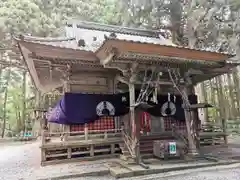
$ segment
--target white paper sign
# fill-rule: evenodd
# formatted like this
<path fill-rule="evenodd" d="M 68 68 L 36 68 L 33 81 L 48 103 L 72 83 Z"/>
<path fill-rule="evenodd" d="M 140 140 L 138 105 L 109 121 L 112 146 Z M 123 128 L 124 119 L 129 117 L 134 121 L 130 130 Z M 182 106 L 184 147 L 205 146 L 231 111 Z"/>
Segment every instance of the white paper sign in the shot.
<path fill-rule="evenodd" d="M 176 142 L 169 142 L 169 153 L 172 154 L 176 154 L 177 153 L 176 150 Z"/>

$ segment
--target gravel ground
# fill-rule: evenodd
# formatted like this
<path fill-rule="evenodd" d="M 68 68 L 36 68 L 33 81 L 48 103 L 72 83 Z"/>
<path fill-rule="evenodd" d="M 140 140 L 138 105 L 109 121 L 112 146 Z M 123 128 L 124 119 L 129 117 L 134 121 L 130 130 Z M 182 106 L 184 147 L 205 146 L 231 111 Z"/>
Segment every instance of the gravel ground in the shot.
<path fill-rule="evenodd" d="M 232 169 L 217 170 L 211 171 L 207 171 L 201 172 L 201 171 L 193 173 L 178 175 L 168 176 L 164 177 L 161 175 L 154 175 L 142 176 L 138 177 L 138 180 L 240 180 L 240 168 L 234 168 Z M 66 179 L 69 180 L 115 180 L 113 177 L 109 176 L 105 176 L 101 177 L 86 177 L 71 179 Z M 133 178 L 124 178 L 120 180 L 137 180 L 137 178 L 135 177 Z"/>
<path fill-rule="evenodd" d="M 31 180 L 35 180 L 34 175 L 37 170 L 41 170 L 40 163 L 40 155 L 39 142 L 33 142 L 31 143 L 0 143 L 0 180 L 24 180 L 23 176 L 24 177 L 28 176 Z M 168 177 L 164 177 L 157 175 L 153 175 L 145 176 L 137 178 L 128 178 L 124 180 L 157 180 L 161 179 L 172 180 L 183 180 L 181 179 L 190 180 L 240 180 L 240 167 L 238 168 L 227 169 L 221 170 L 214 170 L 206 172 L 206 171 L 202 172 L 198 172 L 182 175 Z M 83 164 L 78 166 L 78 168 L 74 168 L 70 165 L 66 164 L 62 166 L 65 171 L 65 166 L 72 170 L 75 169 L 79 170 L 80 169 L 101 169 L 102 164 L 97 164 L 93 167 L 92 165 Z M 104 176 L 102 177 L 89 177 L 73 179 L 71 180 L 114 180 L 114 178 L 110 176 Z M 57 173 L 62 170 L 56 166 L 56 168 L 49 167 L 39 172 L 45 172 L 43 173 L 51 172 L 50 174 L 54 173 L 53 172 Z M 50 171 L 47 170 L 50 169 Z"/>
<path fill-rule="evenodd" d="M 60 175 L 60 176 L 68 173 L 76 171 L 77 174 L 82 171 L 87 172 L 95 169 L 98 170 L 105 170 L 106 168 L 100 160 L 99 162 L 94 164 L 86 162 L 78 163 L 61 164 L 50 166 L 40 167 L 40 150 L 39 148 L 40 142 L 22 143 L 16 142 L 18 143 L 0 143 L 0 180 L 34 180 L 48 177 L 52 177 Z"/>
<path fill-rule="evenodd" d="M 39 145 L 38 141 L 33 143 L 10 143 L 0 144 L 0 180 L 6 180 L 4 179 L 12 180 L 16 180 L 21 179 L 22 175 L 26 173 L 32 173 L 35 169 L 40 167 L 40 156 Z"/>
<path fill-rule="evenodd" d="M 178 175 L 170 177 L 164 177 L 160 178 L 156 175 L 151 178 L 148 178 L 148 180 L 157 180 L 161 179 L 168 180 L 240 180 L 240 170 L 239 168 L 235 168 L 233 169 L 218 170 L 210 171 L 205 171 L 201 172 L 201 171 L 193 173 Z"/>
<path fill-rule="evenodd" d="M 205 172 L 191 173 L 187 175 L 182 175 L 178 176 L 162 178 L 165 180 L 240 180 L 240 170 L 239 168 L 237 169 L 219 170 L 215 171 Z M 158 180 L 159 178 L 155 177 L 157 178 L 151 178 L 151 180 Z M 148 179 L 150 180 L 150 178 Z"/>

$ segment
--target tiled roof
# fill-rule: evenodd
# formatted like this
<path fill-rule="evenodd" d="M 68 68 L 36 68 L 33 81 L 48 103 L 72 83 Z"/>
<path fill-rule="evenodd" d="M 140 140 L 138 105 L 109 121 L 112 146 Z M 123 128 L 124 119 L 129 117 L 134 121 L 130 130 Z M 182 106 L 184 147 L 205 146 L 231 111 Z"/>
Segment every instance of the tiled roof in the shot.
<path fill-rule="evenodd" d="M 21 35 L 22 36 L 14 39 L 21 40 L 22 37 L 25 42 L 30 42 L 40 44 L 47 45 L 55 47 L 65 48 L 76 49 L 76 39 L 71 37 L 71 38 L 66 37 L 56 38 L 50 38 L 46 37 L 48 38 L 37 37 Z"/>
<path fill-rule="evenodd" d="M 90 51 L 94 52 L 102 45 L 106 38 L 104 37 L 109 37 L 111 33 L 115 33 L 117 39 L 122 40 L 127 40 L 135 42 L 146 43 L 157 44 L 162 45 L 175 46 L 171 40 L 166 39 L 160 35 L 160 32 L 156 31 L 151 31 L 139 29 L 126 28 L 117 26 L 102 25 L 94 23 L 81 22 L 80 24 L 67 24 L 65 28 L 66 36 L 65 38 L 41 38 L 28 36 L 24 36 L 24 41 L 36 42 L 36 43 L 48 45 L 56 47 L 76 49 Z M 85 40 L 85 46 L 78 47 L 78 40 Z"/>
<path fill-rule="evenodd" d="M 92 51 L 93 52 L 97 51 L 108 37 L 113 33 L 116 35 L 116 39 L 122 40 L 130 42 L 141 43 L 161 45 L 179 48 L 192 49 L 192 48 L 178 46 L 173 44 L 171 40 L 165 38 L 161 35 L 162 31 L 157 31 L 141 29 L 129 28 L 117 26 L 107 25 L 88 22 L 73 22 L 67 22 L 65 29 L 66 37 L 62 38 L 41 38 L 28 36 L 24 36 L 25 41 L 28 41 L 51 46 L 63 48 L 68 48 L 78 50 Z M 195 50 L 207 52 L 211 52 L 220 53 L 218 52 L 209 50 L 209 49 L 204 50 L 200 49 L 193 49 Z M 78 44 L 79 40 L 84 40 L 85 46 L 78 47 L 80 46 Z M 225 52 L 220 54 L 226 54 Z M 231 54 L 228 55 L 231 56 Z"/>
<path fill-rule="evenodd" d="M 102 45 L 106 38 L 104 37 L 109 37 L 111 33 L 112 32 L 108 32 L 99 30 L 92 30 L 74 27 L 66 27 L 66 33 L 67 37 L 75 37 L 76 39 L 76 48 L 78 40 L 82 39 L 86 42 L 85 47 L 81 47 L 81 49 L 93 51 L 94 52 Z M 122 40 L 127 40 L 135 42 L 148 43 L 163 45 L 165 45 L 176 46 L 169 40 L 167 40 L 160 35 L 159 34 L 159 38 L 153 37 L 142 36 L 138 35 L 134 35 L 119 33 L 115 33 L 117 39 Z"/>
<path fill-rule="evenodd" d="M 148 30 L 140 28 L 132 28 L 120 26 L 109 25 L 105 24 L 101 24 L 92 22 L 80 21 L 68 21 L 66 24 L 67 27 L 76 27 L 82 29 L 95 30 L 107 32 L 112 32 L 116 33 L 125 34 L 136 36 L 153 37 L 158 37 L 158 34 L 164 33 L 162 31 L 150 30 Z"/>

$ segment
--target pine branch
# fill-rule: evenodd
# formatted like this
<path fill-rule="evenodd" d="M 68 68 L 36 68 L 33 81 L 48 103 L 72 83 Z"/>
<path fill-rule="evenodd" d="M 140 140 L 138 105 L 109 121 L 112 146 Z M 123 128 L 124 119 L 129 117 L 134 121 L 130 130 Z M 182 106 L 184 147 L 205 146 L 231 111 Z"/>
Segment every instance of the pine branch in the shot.
<path fill-rule="evenodd" d="M 10 67 L 15 67 L 26 70 L 28 69 L 22 65 L 22 64 L 18 62 L 6 61 L 0 60 L 0 65 L 4 66 L 3 67 L 3 68 Z"/>

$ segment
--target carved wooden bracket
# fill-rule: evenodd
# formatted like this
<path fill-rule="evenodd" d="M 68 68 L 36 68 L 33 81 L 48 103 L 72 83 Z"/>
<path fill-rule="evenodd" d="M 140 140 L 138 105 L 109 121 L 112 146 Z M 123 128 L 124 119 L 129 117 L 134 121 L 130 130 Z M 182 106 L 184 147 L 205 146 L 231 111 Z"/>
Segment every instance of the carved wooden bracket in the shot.
<path fill-rule="evenodd" d="M 127 74 L 129 70 L 128 71 L 128 67 L 127 64 L 120 63 L 116 63 L 112 62 L 106 65 L 104 65 L 104 67 L 114 69 L 116 69 L 122 72 L 125 77 L 126 72 Z"/>
<path fill-rule="evenodd" d="M 131 75 L 130 73 L 130 75 L 129 82 L 134 84 L 136 81 L 138 71 L 137 70 L 139 64 L 135 62 L 135 63 L 132 64 L 130 70 Z"/>
<path fill-rule="evenodd" d="M 129 79 L 123 76 L 119 75 L 117 75 L 116 77 L 116 81 L 117 80 L 120 82 L 128 85 L 129 83 Z"/>
<path fill-rule="evenodd" d="M 113 47 L 111 48 L 106 50 L 105 52 L 107 56 L 106 55 L 105 59 L 102 59 L 100 60 L 101 64 L 105 66 L 106 65 L 110 63 L 115 55 L 117 54 L 117 48 Z"/>

